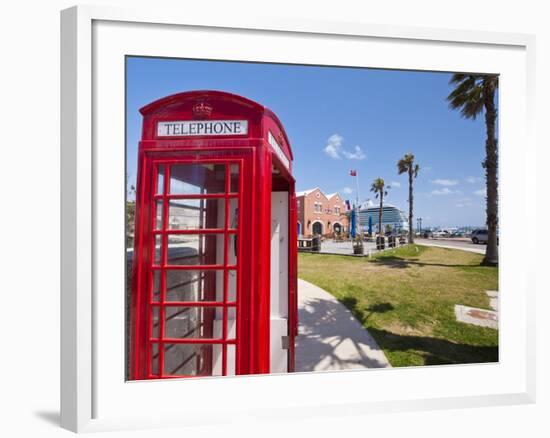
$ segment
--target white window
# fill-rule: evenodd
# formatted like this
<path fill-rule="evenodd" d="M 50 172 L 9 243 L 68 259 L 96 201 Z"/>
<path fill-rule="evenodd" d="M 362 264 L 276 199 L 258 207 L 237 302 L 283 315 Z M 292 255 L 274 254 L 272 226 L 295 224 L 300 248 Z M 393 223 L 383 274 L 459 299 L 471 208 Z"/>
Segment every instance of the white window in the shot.
<path fill-rule="evenodd" d="M 315 202 L 314 207 L 314 212 L 321 213 L 322 211 L 322 203 Z"/>
<path fill-rule="evenodd" d="M 335 206 L 334 211 L 336 215 L 340 215 L 340 208 L 339 206 Z"/>

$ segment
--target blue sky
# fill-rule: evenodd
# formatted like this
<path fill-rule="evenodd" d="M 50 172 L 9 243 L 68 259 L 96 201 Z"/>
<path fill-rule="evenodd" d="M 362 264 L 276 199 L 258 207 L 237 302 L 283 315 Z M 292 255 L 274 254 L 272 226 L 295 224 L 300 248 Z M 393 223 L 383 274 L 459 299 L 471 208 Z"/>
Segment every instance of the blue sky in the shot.
<path fill-rule="evenodd" d="M 359 193 L 362 202 L 369 198 L 374 199 L 368 188 L 375 178 L 382 177 L 391 186 L 387 201 L 407 211 L 407 176 L 397 174 L 397 160 L 407 152 L 413 152 L 421 169 L 415 184 L 415 217 L 422 217 L 424 226 L 484 225 L 485 220 L 484 173 L 481 165 L 484 155 L 485 131 L 483 115 L 474 121 L 461 118 L 459 112 L 450 110 L 445 99 L 451 90 L 448 73 L 414 72 L 391 70 L 324 67 L 131 57 L 127 59 L 127 167 L 130 183 L 134 183 L 136 176 L 137 148 L 141 132 L 141 117 L 139 108 L 157 99 L 174 93 L 198 89 L 217 89 L 242 95 L 272 109 L 284 124 L 294 152 L 294 170 L 298 191 L 318 186 L 327 193 L 340 192 L 345 199 L 356 200 L 355 181 L 349 174 L 350 169 L 358 169 Z"/>

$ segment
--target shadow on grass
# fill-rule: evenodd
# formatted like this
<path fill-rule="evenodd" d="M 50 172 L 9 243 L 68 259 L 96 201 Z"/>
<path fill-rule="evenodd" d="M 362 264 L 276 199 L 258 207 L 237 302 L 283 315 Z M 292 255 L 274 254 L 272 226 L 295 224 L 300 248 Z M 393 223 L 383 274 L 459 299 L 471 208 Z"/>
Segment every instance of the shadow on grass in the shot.
<path fill-rule="evenodd" d="M 394 306 L 390 303 L 384 302 L 386 303 L 380 303 L 374 304 L 368 307 L 367 310 L 371 313 L 369 314 L 376 313 L 384 313 L 389 311 L 394 310 Z"/>
<path fill-rule="evenodd" d="M 452 342 L 445 339 L 422 336 L 413 336 L 396 334 L 386 330 L 369 327 L 368 330 L 381 348 L 387 352 L 395 352 L 412 353 L 422 357 L 425 365 L 458 364 L 494 362 L 498 362 L 498 346 L 479 346 Z M 339 301 L 350 310 L 355 317 L 364 325 L 374 313 L 384 313 L 394 310 L 394 306 L 390 303 L 376 303 L 363 310 L 358 304 L 358 300 L 353 297 L 345 297 Z M 391 364 L 397 367 L 401 364 Z"/>
<path fill-rule="evenodd" d="M 350 310 L 357 320 L 364 324 L 374 313 L 384 313 L 389 311 L 394 310 L 394 306 L 390 302 L 379 303 L 373 304 L 366 308 L 367 309 L 362 309 L 358 304 L 358 300 L 354 297 L 350 296 L 347 296 L 339 299 L 339 301 L 349 310 Z"/>
<path fill-rule="evenodd" d="M 385 256 L 377 258 L 371 260 L 370 263 L 391 268 L 401 269 L 406 268 L 413 266 L 425 267 L 428 266 L 444 267 L 455 268 L 479 268 L 480 265 L 474 264 L 456 264 L 434 263 L 422 262 L 415 260 L 407 259 L 395 256 Z"/>
<path fill-rule="evenodd" d="M 421 336 L 398 335 L 381 329 L 369 328 L 369 331 L 376 340 L 382 349 L 388 352 L 413 352 L 423 357 L 425 365 L 457 364 L 498 362 L 499 358 L 498 346 L 477 346 L 473 345 L 456 343 L 443 339 Z"/>
<path fill-rule="evenodd" d="M 297 371 L 330 370 L 341 370 L 360 367 L 369 368 L 376 368 L 385 366 L 379 359 L 375 352 L 381 349 L 391 358 L 393 366 L 429 365 L 461 364 L 498 362 L 498 346 L 480 346 L 454 342 L 444 339 L 422 336 L 399 335 L 383 329 L 370 327 L 367 329 L 359 322 L 358 313 L 365 318 L 376 312 L 387 312 L 393 310 L 391 303 L 377 303 L 367 308 L 362 312 L 357 310 L 357 302 L 352 298 L 343 301 L 348 305 L 355 303 L 355 308 L 347 308 L 354 314 L 355 318 L 343 310 L 342 305 L 326 300 L 312 299 L 308 301 L 306 306 L 299 309 L 300 334 L 297 338 L 296 353 L 296 361 Z M 343 354 L 341 348 L 346 345 L 347 353 Z M 401 358 L 398 353 L 404 353 Z"/>

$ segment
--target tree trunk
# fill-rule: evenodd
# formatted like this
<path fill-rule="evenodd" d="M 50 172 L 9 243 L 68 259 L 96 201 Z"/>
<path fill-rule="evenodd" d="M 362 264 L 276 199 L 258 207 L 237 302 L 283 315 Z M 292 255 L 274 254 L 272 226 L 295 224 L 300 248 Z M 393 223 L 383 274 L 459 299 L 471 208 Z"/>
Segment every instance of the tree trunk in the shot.
<path fill-rule="evenodd" d="M 384 197 L 383 190 L 380 194 L 380 202 L 379 221 L 379 235 L 382 236 L 384 235 L 382 228 L 382 218 L 383 200 L 383 195 Z"/>
<path fill-rule="evenodd" d="M 486 188 L 487 192 L 486 201 L 486 222 L 488 229 L 488 238 L 486 252 L 483 262 L 484 265 L 489 265 L 494 266 L 498 265 L 498 238 L 497 234 L 498 224 L 498 159 L 497 140 L 495 136 L 496 110 L 494 101 L 495 89 L 495 84 L 494 80 L 490 79 L 484 83 L 484 100 L 487 138 L 486 141 L 486 157 L 483 165 L 486 172 Z"/>
<path fill-rule="evenodd" d="M 413 163 L 411 161 L 409 171 L 409 240 L 409 244 L 414 244 L 413 229 Z"/>

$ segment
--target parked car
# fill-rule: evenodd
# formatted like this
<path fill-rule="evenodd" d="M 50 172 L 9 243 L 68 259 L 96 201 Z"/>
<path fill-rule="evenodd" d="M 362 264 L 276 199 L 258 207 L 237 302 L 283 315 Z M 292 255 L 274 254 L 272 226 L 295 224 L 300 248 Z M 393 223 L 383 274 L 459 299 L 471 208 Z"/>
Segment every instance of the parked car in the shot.
<path fill-rule="evenodd" d="M 449 237 L 450 235 L 451 234 L 447 231 L 436 231 L 433 233 L 433 237 Z"/>
<path fill-rule="evenodd" d="M 472 231 L 472 232 L 470 236 L 472 243 L 476 244 L 481 243 L 487 243 L 488 237 L 488 231 L 485 229 L 479 229 Z"/>
<path fill-rule="evenodd" d="M 479 229 L 473 231 L 470 236 L 471 239 L 474 244 L 480 243 L 484 243 L 486 244 L 488 240 L 488 230 L 484 229 Z M 499 243 L 499 234 L 497 229 L 497 246 Z"/>
<path fill-rule="evenodd" d="M 421 236 L 424 238 L 429 238 L 433 237 L 433 233 L 429 230 L 424 230 L 421 232 Z"/>

